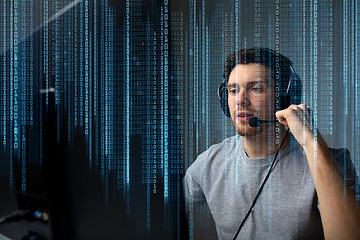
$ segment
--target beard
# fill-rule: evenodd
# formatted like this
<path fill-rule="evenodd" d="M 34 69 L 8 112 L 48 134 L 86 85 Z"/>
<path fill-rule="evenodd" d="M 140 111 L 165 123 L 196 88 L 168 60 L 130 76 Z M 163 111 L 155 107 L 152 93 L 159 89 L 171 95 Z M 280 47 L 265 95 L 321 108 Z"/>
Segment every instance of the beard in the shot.
<path fill-rule="evenodd" d="M 239 122 L 233 121 L 233 125 L 235 130 L 236 130 L 239 135 L 244 136 L 255 136 L 264 131 L 264 129 L 262 125 L 261 125 L 257 127 L 253 127 L 249 126 L 249 123 L 244 121 Z"/>
<path fill-rule="evenodd" d="M 235 129 L 238 134 L 244 137 L 249 136 L 254 136 L 263 137 L 268 135 L 275 136 L 279 130 L 276 129 L 280 127 L 284 127 L 280 124 L 261 124 L 260 126 L 256 127 L 252 127 L 250 126 L 248 121 L 236 121 L 236 119 L 232 119 L 234 129 Z"/>
<path fill-rule="evenodd" d="M 241 121 L 243 122 L 238 122 L 233 124 L 234 128 L 240 136 L 245 137 L 266 138 L 271 137 L 269 138 L 274 138 L 279 132 L 280 131 L 276 129 L 279 127 L 285 129 L 280 123 L 278 127 L 277 124 L 263 124 L 257 127 L 251 127 L 247 121 Z"/>
<path fill-rule="evenodd" d="M 239 135 L 246 137 L 246 136 L 250 136 L 265 135 L 273 133 L 275 130 L 275 124 L 268 124 L 266 123 L 261 125 L 257 127 L 251 127 L 249 124 L 249 120 L 243 121 L 238 120 L 235 116 L 237 116 L 237 112 L 233 112 L 235 113 L 231 114 L 231 118 L 233 125 L 234 129 L 236 130 Z M 274 114 L 269 113 L 265 114 L 261 114 L 261 113 L 255 110 L 251 110 L 249 111 L 255 115 L 252 116 L 261 118 L 262 119 L 272 120 L 274 118 L 270 116 L 276 115 Z"/>

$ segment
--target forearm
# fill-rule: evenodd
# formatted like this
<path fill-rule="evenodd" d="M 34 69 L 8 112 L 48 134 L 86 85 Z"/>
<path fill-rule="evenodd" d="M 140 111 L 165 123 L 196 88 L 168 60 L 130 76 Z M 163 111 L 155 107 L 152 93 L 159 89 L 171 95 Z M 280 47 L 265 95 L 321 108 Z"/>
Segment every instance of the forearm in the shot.
<path fill-rule="evenodd" d="M 334 165 L 331 161 L 331 154 L 326 143 L 319 133 L 317 142 L 315 144 L 314 139 L 309 137 L 310 141 L 306 141 L 305 150 L 317 193 L 319 202 L 324 233 L 326 239 L 360 239 L 360 210 L 356 203 L 354 192 L 347 186 L 344 193 L 344 183 L 343 178 L 339 171 L 333 167 Z"/>

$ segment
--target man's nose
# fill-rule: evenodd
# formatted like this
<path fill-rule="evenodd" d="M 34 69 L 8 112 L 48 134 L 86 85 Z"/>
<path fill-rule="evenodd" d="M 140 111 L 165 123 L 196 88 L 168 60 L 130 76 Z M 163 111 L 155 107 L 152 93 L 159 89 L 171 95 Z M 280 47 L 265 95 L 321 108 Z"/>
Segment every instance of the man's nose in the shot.
<path fill-rule="evenodd" d="M 250 105 L 250 101 L 249 100 L 247 91 L 246 91 L 242 89 L 242 91 L 241 89 L 237 95 L 236 100 L 236 105 L 239 105 L 243 107 L 246 107 Z"/>

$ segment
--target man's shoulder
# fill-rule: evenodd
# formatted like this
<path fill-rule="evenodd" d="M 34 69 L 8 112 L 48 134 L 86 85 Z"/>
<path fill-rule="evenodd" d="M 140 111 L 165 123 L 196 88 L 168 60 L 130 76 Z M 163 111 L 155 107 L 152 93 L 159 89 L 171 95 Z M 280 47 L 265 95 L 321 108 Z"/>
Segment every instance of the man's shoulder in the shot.
<path fill-rule="evenodd" d="M 214 144 L 212 145 L 206 150 L 199 155 L 189 168 L 203 170 L 209 167 L 210 166 L 217 165 L 222 163 L 227 159 L 231 159 L 231 153 L 234 153 L 234 150 L 240 146 L 241 146 L 241 141 L 242 141 L 241 137 L 240 137 L 236 135 L 225 139 L 220 143 Z"/>
<path fill-rule="evenodd" d="M 200 154 L 187 170 L 185 177 L 188 181 L 195 183 L 201 186 L 210 182 L 213 177 L 218 176 L 220 172 L 224 170 L 224 164 L 230 164 L 234 154 L 234 149 L 242 145 L 239 145 L 239 140 L 241 143 L 241 139 L 237 135 L 224 139 L 221 143 L 213 144 L 206 150 Z"/>
<path fill-rule="evenodd" d="M 201 153 L 197 158 L 195 162 L 199 160 L 202 161 L 208 161 L 213 159 L 217 159 L 219 157 L 223 158 L 225 153 L 229 154 L 233 149 L 239 147 L 237 146 L 241 146 L 241 137 L 240 137 L 236 135 L 225 139 L 220 143 L 215 144 L 211 145 L 208 149 Z"/>

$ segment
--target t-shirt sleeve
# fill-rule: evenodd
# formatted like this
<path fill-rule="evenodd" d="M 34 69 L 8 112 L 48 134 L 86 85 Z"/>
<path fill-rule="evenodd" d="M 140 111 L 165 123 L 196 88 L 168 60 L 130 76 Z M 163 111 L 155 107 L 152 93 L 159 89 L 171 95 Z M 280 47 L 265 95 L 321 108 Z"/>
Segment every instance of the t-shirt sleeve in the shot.
<path fill-rule="evenodd" d="M 200 204 L 205 203 L 205 197 L 202 189 L 198 181 L 196 181 L 196 176 L 194 176 L 194 171 L 195 171 L 193 166 L 191 166 L 186 172 L 186 173 L 183 179 L 184 186 L 185 198 L 187 203 Z"/>

